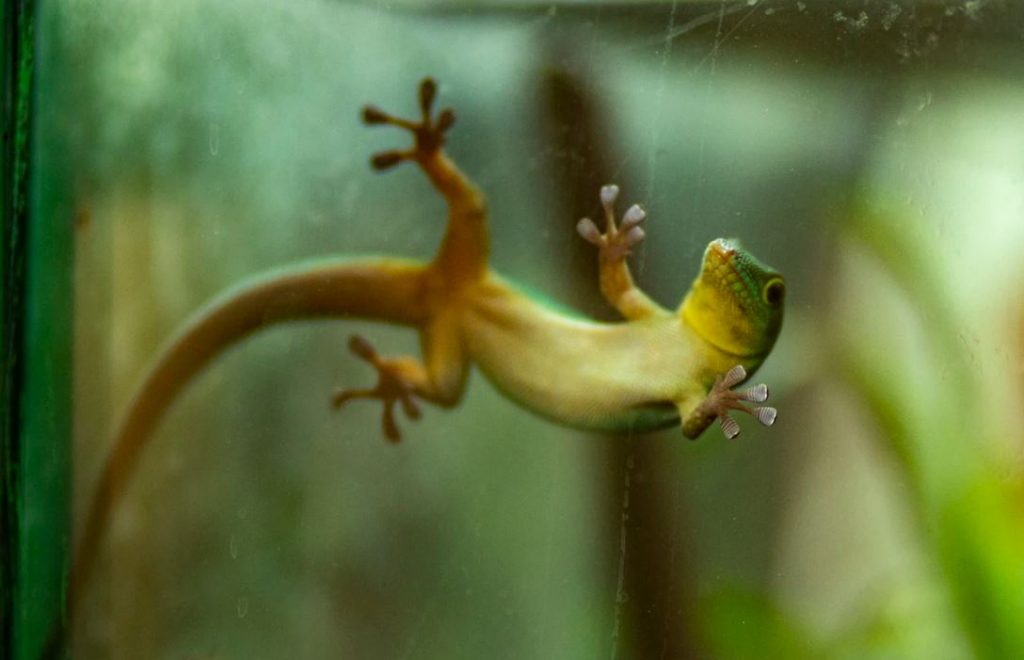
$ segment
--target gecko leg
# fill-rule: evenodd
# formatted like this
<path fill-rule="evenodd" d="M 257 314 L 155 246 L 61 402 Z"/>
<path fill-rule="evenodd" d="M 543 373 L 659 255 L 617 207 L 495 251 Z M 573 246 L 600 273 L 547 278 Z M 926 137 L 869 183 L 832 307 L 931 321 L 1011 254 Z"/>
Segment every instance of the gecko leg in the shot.
<path fill-rule="evenodd" d="M 632 205 L 623 215 L 620 223 L 616 224 L 614 207 L 619 194 L 618 186 L 606 185 L 601 188 L 600 197 L 606 220 L 606 230 L 602 233 L 590 218 L 582 218 L 577 225 L 577 231 L 586 240 L 599 248 L 599 278 L 601 291 L 605 298 L 628 319 L 635 320 L 667 312 L 635 286 L 626 261 L 631 249 L 643 241 L 645 233 L 639 225 L 646 217 L 645 211 L 637 204 Z"/>
<path fill-rule="evenodd" d="M 402 438 L 394 415 L 397 403 L 409 419 L 420 419 L 421 413 L 416 398 L 448 409 L 457 404 L 463 393 L 468 373 L 468 361 L 452 319 L 442 314 L 421 330 L 421 346 L 424 357 L 423 362 L 411 356 L 381 357 L 369 342 L 358 334 L 351 337 L 349 347 L 354 354 L 374 367 L 379 377 L 375 387 L 360 389 L 337 389 L 331 399 L 332 406 L 336 409 L 355 399 L 379 399 L 383 404 L 382 426 L 387 439 L 395 443 Z"/>
<path fill-rule="evenodd" d="M 738 436 L 740 432 L 739 424 L 728 414 L 734 410 L 749 414 L 766 426 L 774 425 L 777 414 L 776 408 L 765 406 L 750 407 L 747 402 L 762 403 L 767 400 L 769 393 L 767 385 L 761 384 L 738 390 L 731 389 L 746 379 L 747 373 L 743 366 L 737 365 L 723 375 L 719 375 L 708 394 L 683 421 L 683 431 L 685 436 L 692 439 L 697 437 L 710 423 L 717 419 L 726 437 L 732 439 Z"/>
<path fill-rule="evenodd" d="M 411 149 L 383 151 L 372 156 L 371 163 L 374 168 L 381 171 L 389 169 L 406 160 L 415 162 L 446 201 L 448 208 L 448 224 L 444 239 L 434 263 L 451 289 L 478 280 L 486 273 L 490 243 L 484 195 L 444 152 L 445 135 L 455 122 L 454 110 L 447 108 L 442 110 L 434 117 L 432 110 L 437 93 L 437 84 L 432 78 L 426 78 L 420 83 L 418 96 L 421 118 L 417 121 L 395 117 L 374 106 L 365 106 L 362 112 L 363 122 L 372 125 L 392 125 L 411 132 L 415 140 Z"/>

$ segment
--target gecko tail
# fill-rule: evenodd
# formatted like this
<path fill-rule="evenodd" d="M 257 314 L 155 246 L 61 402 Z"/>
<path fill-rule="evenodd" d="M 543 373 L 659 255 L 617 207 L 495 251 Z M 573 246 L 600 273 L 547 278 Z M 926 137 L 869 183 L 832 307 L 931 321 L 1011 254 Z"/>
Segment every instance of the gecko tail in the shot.
<path fill-rule="evenodd" d="M 426 278 L 428 266 L 420 262 L 388 258 L 314 262 L 266 274 L 222 294 L 194 315 L 193 320 L 163 348 L 135 393 L 120 424 L 96 486 L 72 564 L 67 595 L 67 618 L 72 622 L 82 594 L 94 570 L 100 545 L 109 525 L 112 510 L 133 475 L 140 456 L 159 421 L 181 391 L 215 358 L 253 333 L 281 322 L 330 318 L 360 318 L 413 326 L 421 325 L 427 317 Z"/>

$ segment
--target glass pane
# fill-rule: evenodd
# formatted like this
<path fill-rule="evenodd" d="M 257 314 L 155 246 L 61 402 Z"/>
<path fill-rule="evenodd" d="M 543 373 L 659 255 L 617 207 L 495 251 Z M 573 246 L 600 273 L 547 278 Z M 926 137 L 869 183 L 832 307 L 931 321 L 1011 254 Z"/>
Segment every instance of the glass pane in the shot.
<path fill-rule="evenodd" d="M 1024 134 L 1019 8 L 986 3 L 541 3 L 135 2 L 63 0 L 40 8 L 35 210 L 39 218 L 64 217 L 73 235 L 73 543 L 98 530 L 95 563 L 76 563 L 71 646 L 74 657 L 630 658 L 1021 655 L 1024 651 L 1024 539 L 1019 526 L 1022 287 Z M 770 429 L 739 412 L 740 438 L 727 442 L 716 423 L 695 443 L 683 441 L 678 420 L 734 362 L 756 367 L 764 347 L 743 342 L 770 302 L 767 287 L 711 325 L 677 313 L 711 240 L 731 237 L 786 277 L 785 320 L 777 345 L 749 384 L 767 382 L 779 421 Z M 412 162 L 374 173 L 369 157 L 413 144 L 399 127 L 364 125 L 364 105 L 416 119 L 418 84 L 429 75 L 438 81 L 436 109 L 455 109 L 444 149 L 486 195 L 491 229 L 490 266 L 524 293 L 514 300 L 469 282 L 479 241 L 452 246 L 453 280 L 422 279 L 384 261 L 338 275 L 336 261 L 378 254 L 429 263 L 445 235 L 446 204 Z M 637 284 L 668 312 L 628 324 L 600 295 L 597 250 L 576 233 L 580 217 L 604 222 L 598 190 L 618 183 L 618 213 L 639 202 L 648 214 L 628 261 Z M 372 388 L 377 378 L 355 334 L 385 356 L 426 354 L 434 399 L 459 394 L 460 354 L 477 363 L 455 408 L 418 398 L 419 421 L 395 405 L 402 442 L 388 443 L 379 401 L 330 402 L 339 388 Z M 135 460 L 106 461 L 124 419 L 154 421 Z M 246 299 L 256 277 L 313 262 L 279 291 Z M 143 401 L 133 398 L 168 345 L 176 351 Z M 109 521 L 88 527 L 97 491 L 111 495 Z M 229 299 L 240 317 L 208 315 Z M 669 339 L 640 328 L 672 322 Z M 424 341 L 408 323 L 430 318 Z M 256 319 L 244 338 L 237 318 Z M 668 417 L 669 429 L 639 431 Z"/>

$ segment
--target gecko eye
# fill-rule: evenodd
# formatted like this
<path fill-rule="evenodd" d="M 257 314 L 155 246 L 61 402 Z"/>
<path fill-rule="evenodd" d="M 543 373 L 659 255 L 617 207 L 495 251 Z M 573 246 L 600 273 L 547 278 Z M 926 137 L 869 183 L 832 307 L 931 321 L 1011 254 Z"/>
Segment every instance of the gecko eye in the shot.
<path fill-rule="evenodd" d="M 782 303 L 785 293 L 785 283 L 780 279 L 776 278 L 768 282 L 765 286 L 762 293 L 763 299 L 765 303 L 772 307 L 777 307 Z"/>

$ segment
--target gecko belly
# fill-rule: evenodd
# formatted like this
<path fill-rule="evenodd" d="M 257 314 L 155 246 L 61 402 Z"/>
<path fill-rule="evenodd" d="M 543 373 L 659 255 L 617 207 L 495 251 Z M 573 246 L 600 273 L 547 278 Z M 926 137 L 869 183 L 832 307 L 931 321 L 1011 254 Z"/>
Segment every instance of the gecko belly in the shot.
<path fill-rule="evenodd" d="M 463 337 L 471 358 L 487 378 L 510 399 L 540 415 L 560 423 L 581 428 L 601 430 L 650 430 L 674 425 L 680 420 L 676 402 L 681 384 L 691 382 L 689 351 L 683 336 L 673 336 L 671 322 L 614 324 L 592 322 L 556 312 L 499 281 L 492 282 L 466 305 L 463 320 Z"/>

